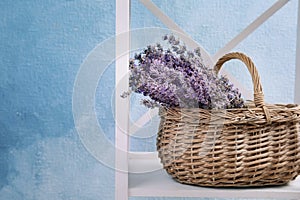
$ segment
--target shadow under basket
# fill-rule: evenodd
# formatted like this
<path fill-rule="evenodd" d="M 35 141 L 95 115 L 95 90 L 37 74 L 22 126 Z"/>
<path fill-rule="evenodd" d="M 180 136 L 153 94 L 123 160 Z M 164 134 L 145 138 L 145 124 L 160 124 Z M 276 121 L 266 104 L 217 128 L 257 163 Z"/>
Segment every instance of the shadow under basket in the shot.
<path fill-rule="evenodd" d="M 249 57 L 241 53 L 236 52 L 227 54 L 219 59 L 215 67 L 217 73 L 226 61 L 233 59 L 239 59 L 245 63 L 252 77 L 254 88 L 254 104 L 248 105 L 244 108 L 217 110 L 209 110 L 197 108 L 161 108 L 159 112 L 161 119 L 157 139 L 157 148 L 159 157 L 166 171 L 177 181 L 181 183 L 203 186 L 218 187 L 250 187 L 283 185 L 296 178 L 300 173 L 300 106 L 292 104 L 285 105 L 275 104 L 265 104 L 260 79 L 255 66 Z"/>

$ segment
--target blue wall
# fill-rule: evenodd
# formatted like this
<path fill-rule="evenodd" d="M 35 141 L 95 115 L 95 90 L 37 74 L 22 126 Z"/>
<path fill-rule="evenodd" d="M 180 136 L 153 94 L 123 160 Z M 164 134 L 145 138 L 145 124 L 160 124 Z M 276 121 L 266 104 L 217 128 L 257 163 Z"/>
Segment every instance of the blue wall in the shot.
<path fill-rule="evenodd" d="M 72 112 L 72 94 L 75 77 L 81 63 L 88 53 L 100 42 L 114 34 L 115 5 L 113 1 L 68 1 L 34 0 L 28 1 L 0 1 L 0 64 L 1 68 L 0 79 L 0 95 L 1 99 L 0 112 L 0 200 L 6 200 L 77 199 L 113 199 L 114 189 L 114 171 L 103 166 L 86 151 L 79 140 L 74 126 Z"/>
<path fill-rule="evenodd" d="M 72 113 L 72 99 L 73 85 L 80 66 L 86 56 L 98 44 L 115 34 L 115 1 L 95 0 L 14 0 L 0 1 L 0 100 L 0 200 L 59 200 L 78 199 L 93 200 L 114 198 L 114 171 L 97 161 L 84 147 L 81 143 L 74 125 Z M 293 101 L 293 91 L 295 71 L 296 14 L 297 0 L 292 0 L 288 4 L 253 34 L 234 49 L 249 54 L 258 66 L 262 79 L 267 101 L 272 103 L 277 102 L 287 103 Z M 216 1 L 200 0 L 153 0 L 159 7 L 203 46 L 212 55 L 228 41 L 271 5 L 275 0 L 260 1 L 256 0 L 220 0 Z M 110 65 L 104 73 L 99 83 L 96 106 L 99 122 L 108 138 L 113 142 L 114 122 L 112 114 L 111 97 L 114 86 L 114 66 Z M 165 26 L 136 0 L 132 0 L 132 28 L 153 27 L 163 27 Z M 244 76 L 247 72 L 239 63 L 235 63 L 240 69 L 228 64 L 228 70 L 251 90 L 250 77 Z M 144 150 L 155 149 L 153 140 L 140 144 L 134 141 L 132 149 Z"/>

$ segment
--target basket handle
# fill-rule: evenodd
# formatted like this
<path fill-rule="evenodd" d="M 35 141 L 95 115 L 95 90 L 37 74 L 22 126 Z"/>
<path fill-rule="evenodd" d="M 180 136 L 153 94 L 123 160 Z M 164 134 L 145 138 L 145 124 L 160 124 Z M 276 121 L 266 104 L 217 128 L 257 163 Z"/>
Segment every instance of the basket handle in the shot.
<path fill-rule="evenodd" d="M 228 61 L 234 59 L 238 59 L 242 61 L 247 67 L 251 75 L 254 89 L 254 103 L 256 107 L 260 107 L 263 108 L 268 123 L 272 122 L 271 121 L 271 118 L 268 109 L 265 105 L 264 98 L 264 96 L 260 79 L 257 69 L 252 61 L 249 57 L 242 53 L 238 52 L 234 52 L 226 54 L 218 60 L 214 68 L 214 69 L 218 74 L 223 64 Z"/>

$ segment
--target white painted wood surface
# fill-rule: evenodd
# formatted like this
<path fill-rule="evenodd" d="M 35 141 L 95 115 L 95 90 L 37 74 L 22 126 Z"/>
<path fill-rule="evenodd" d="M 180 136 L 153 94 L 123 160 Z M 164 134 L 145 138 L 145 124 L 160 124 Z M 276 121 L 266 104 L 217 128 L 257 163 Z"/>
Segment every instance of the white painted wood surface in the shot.
<path fill-rule="evenodd" d="M 296 62 L 295 82 L 295 89 L 294 93 L 295 97 L 294 99 L 295 103 L 300 104 L 300 0 L 298 0 L 298 12 L 297 31 L 297 39 Z"/>
<path fill-rule="evenodd" d="M 156 154 L 154 153 L 143 153 L 137 154 L 137 153 L 130 156 L 129 169 L 135 171 L 141 171 L 145 169 L 156 169 L 158 170 L 146 173 L 131 173 L 129 176 L 129 195 L 140 197 L 146 196 L 165 197 L 188 197 L 211 198 L 244 198 L 248 199 L 252 198 L 261 199 L 275 199 L 300 200 L 300 178 L 296 179 L 285 186 L 275 187 L 253 188 L 229 189 L 231 188 L 215 188 L 192 186 L 178 183 L 174 180 L 162 169 L 157 169 L 161 164 Z"/>
<path fill-rule="evenodd" d="M 116 60 L 115 64 L 116 68 L 115 81 L 116 88 L 115 93 L 115 134 L 115 189 L 115 200 L 128 200 L 128 159 L 129 139 L 128 135 L 129 129 L 129 98 L 119 98 L 123 91 L 128 91 L 128 78 L 124 78 L 128 74 L 129 68 L 128 69 L 129 61 L 130 37 L 129 33 L 130 27 L 130 0 L 116 0 Z"/>

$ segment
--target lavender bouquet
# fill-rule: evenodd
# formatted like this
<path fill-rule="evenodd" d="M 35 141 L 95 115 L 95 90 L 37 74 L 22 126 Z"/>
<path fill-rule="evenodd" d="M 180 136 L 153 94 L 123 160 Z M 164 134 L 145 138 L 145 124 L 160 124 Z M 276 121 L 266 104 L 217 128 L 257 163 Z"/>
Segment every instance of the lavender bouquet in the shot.
<path fill-rule="evenodd" d="M 244 102 L 238 89 L 233 86 L 226 77 L 222 76 L 218 77 L 215 71 L 207 67 L 203 64 L 203 60 L 201 56 L 200 48 L 197 48 L 193 51 L 189 51 L 183 43 L 173 35 L 167 35 L 162 38 L 167 42 L 170 47 L 168 49 L 164 49 L 161 44 L 151 45 L 139 53 L 132 58 L 129 65 L 131 74 L 130 73 L 129 84 L 130 90 L 122 94 L 122 97 L 126 97 L 132 92 L 139 93 L 149 98 L 141 100 L 146 107 L 152 108 L 161 106 L 168 107 L 193 108 L 214 109 L 219 109 L 240 108 L 244 106 Z"/>

